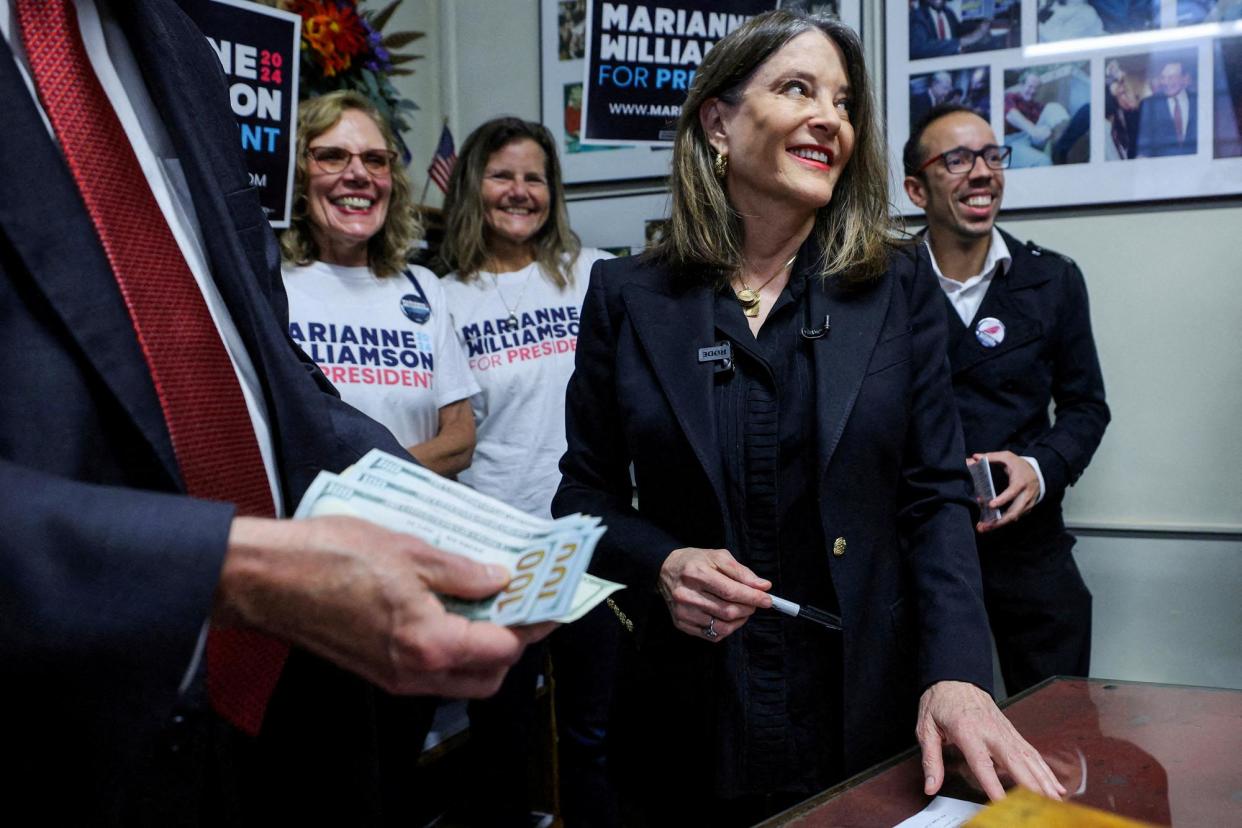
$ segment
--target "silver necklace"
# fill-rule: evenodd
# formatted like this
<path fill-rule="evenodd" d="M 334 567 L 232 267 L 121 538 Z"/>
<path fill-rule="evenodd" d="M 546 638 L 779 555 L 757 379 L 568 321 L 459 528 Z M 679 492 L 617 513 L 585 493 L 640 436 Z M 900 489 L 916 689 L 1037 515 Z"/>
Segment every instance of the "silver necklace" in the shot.
<path fill-rule="evenodd" d="M 501 302 L 508 313 L 508 319 L 511 325 L 515 327 L 519 324 L 519 318 L 517 314 L 527 288 L 529 284 L 534 271 L 530 271 L 527 275 L 515 303 L 511 307 L 506 300 L 503 293 L 500 288 L 498 278 L 495 273 L 490 273 L 494 287 Z"/>

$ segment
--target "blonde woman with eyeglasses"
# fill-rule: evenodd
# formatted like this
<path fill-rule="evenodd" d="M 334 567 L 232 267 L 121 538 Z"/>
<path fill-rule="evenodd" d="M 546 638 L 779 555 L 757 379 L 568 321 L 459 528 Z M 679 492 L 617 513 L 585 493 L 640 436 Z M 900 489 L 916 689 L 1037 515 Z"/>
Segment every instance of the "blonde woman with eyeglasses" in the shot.
<path fill-rule="evenodd" d="M 290 336 L 310 355 L 347 402 L 387 426 L 419 462 L 438 473 L 452 477 L 469 466 L 476 441 L 469 397 L 478 390 L 454 337 L 439 280 L 431 271 L 406 263 L 422 231 L 414 214 L 411 187 L 391 130 L 371 102 L 354 92 L 336 92 L 304 102 L 300 107 L 293 221 L 281 238 L 284 283 L 289 298 Z"/>

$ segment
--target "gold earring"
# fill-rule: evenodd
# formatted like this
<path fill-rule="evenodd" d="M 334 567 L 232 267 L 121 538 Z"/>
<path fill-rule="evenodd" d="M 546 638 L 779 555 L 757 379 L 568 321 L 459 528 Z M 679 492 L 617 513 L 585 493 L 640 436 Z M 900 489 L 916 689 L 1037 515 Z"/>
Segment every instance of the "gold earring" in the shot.
<path fill-rule="evenodd" d="M 729 163 L 728 156 L 716 151 L 713 162 L 713 171 L 717 179 L 724 180 L 727 174 Z"/>

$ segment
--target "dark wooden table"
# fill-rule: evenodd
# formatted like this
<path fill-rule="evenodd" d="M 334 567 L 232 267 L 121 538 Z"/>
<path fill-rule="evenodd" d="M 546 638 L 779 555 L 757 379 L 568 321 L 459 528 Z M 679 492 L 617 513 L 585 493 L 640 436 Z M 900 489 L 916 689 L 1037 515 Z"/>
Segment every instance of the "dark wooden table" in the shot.
<path fill-rule="evenodd" d="M 1005 713 L 1020 731 L 1042 753 L 1071 794 L 1070 800 L 1157 825 L 1198 826 L 1242 826 L 1242 691 L 1119 681 L 1056 678 L 1049 680 L 1006 702 Z M 763 826 L 891 827 L 920 811 L 931 799 L 923 795 L 919 752 L 914 749 L 838 785 L 765 822 Z M 987 798 L 972 783 L 961 759 L 951 759 L 942 794 L 983 803 Z"/>

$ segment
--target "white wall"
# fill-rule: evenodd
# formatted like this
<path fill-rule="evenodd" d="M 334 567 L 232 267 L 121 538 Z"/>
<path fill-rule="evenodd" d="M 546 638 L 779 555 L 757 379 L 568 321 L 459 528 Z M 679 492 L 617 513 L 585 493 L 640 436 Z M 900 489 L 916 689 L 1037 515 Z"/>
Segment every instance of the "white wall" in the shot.
<path fill-rule="evenodd" d="M 409 166 L 416 196 L 421 193 L 426 180 L 426 172 L 438 143 L 444 110 L 441 77 L 444 64 L 443 47 L 445 42 L 440 33 L 440 2 L 436 0 L 404 0 L 385 27 L 385 33 L 417 31 L 425 33 L 423 38 L 399 50 L 403 53 L 422 55 L 423 59 L 402 66 L 414 70 L 413 76 L 392 77 L 394 85 L 403 96 L 417 104 L 421 109 L 407 117 L 413 127 L 402 135 L 413 156 Z M 428 190 L 427 203 L 439 205 L 439 191 L 433 184 Z M 371 0 L 369 6 L 381 8 L 383 4 Z"/>
<path fill-rule="evenodd" d="M 1087 535 L 1079 538 L 1074 555 L 1094 600 L 1092 675 L 1096 677 L 1237 688 L 1242 689 L 1242 553 L 1242 541 L 1235 539 L 1188 539 L 1172 537 L 1108 537 Z"/>
<path fill-rule="evenodd" d="M 415 76 L 393 79 L 398 89 L 422 108 L 413 117 L 414 127 L 404 135 L 413 155 L 410 169 L 417 193 L 421 193 L 445 118 L 459 147 L 472 129 L 495 115 L 511 114 L 528 119 L 539 119 L 538 0 L 404 0 L 385 29 L 391 31 L 417 30 L 428 35 L 407 49 L 426 58 L 412 64 Z M 426 204 L 440 206 L 443 196 L 434 184 L 427 189 Z"/>
<path fill-rule="evenodd" d="M 1242 199 L 1227 206 L 1171 204 L 1156 208 L 1102 210 L 1027 218 L 1002 218 L 1003 225 L 1013 234 L 1067 254 L 1078 262 L 1087 280 L 1094 329 L 1114 419 L 1092 464 L 1066 501 L 1067 519 L 1078 524 L 1109 527 L 1242 532 L 1242 378 L 1242 269 L 1237 246 L 1242 233 Z"/>

